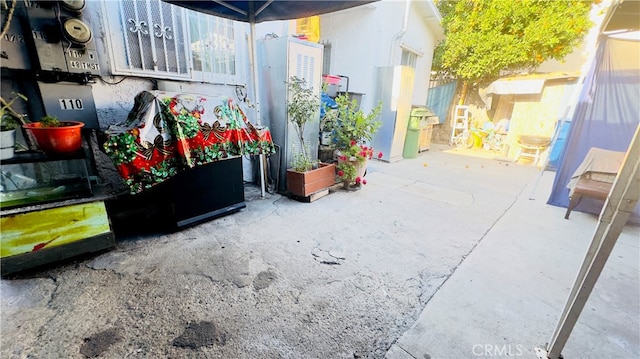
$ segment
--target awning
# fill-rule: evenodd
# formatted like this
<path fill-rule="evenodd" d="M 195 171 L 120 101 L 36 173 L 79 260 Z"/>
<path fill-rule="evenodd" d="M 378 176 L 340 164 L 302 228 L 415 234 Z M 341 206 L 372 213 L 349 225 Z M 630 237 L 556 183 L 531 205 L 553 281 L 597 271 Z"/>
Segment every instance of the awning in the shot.
<path fill-rule="evenodd" d="M 204 13 L 238 21 L 253 23 L 259 23 L 264 21 L 297 19 L 346 9 L 374 2 L 379 0 L 357 0 L 341 1 L 335 0 L 327 1 L 305 0 L 301 1 L 279 0 L 270 0 L 266 1 L 262 0 L 239 1 L 203 0 L 196 1 L 180 0 L 163 0 L 163 1 L 193 10 Z"/>
<path fill-rule="evenodd" d="M 502 79 L 493 82 L 488 87 L 479 90 L 479 95 L 488 108 L 492 108 L 492 95 L 516 95 L 537 94 L 541 93 L 546 79 L 532 79 L 520 80 Z"/>
<path fill-rule="evenodd" d="M 541 93 L 546 79 L 511 80 L 505 79 L 507 80 L 499 80 L 492 83 L 486 90 L 486 95 L 495 94 L 499 95 L 520 94 L 537 94 Z"/>
<path fill-rule="evenodd" d="M 544 88 L 545 81 L 549 80 L 564 79 L 570 79 L 578 77 L 580 73 L 574 72 L 554 72 L 550 73 L 540 73 L 524 75 L 513 77 L 503 78 L 495 81 L 485 88 L 479 90 L 479 95 L 488 108 L 492 108 L 492 95 L 520 95 L 541 94 Z"/>

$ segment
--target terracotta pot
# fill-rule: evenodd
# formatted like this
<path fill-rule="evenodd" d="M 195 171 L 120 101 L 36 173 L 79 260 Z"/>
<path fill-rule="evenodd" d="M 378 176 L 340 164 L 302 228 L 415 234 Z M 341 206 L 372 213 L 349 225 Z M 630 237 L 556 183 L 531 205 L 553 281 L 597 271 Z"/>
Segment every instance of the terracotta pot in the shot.
<path fill-rule="evenodd" d="M 348 191 L 355 191 L 360 189 L 362 185 L 361 184 L 361 183 L 356 184 L 355 182 L 351 183 L 348 181 L 343 181 L 343 188 Z"/>
<path fill-rule="evenodd" d="M 48 154 L 68 154 L 77 151 L 82 145 L 81 129 L 85 123 L 74 121 L 61 121 L 61 126 L 57 127 L 44 127 L 40 122 L 36 122 L 23 125 L 25 129 L 29 130 L 35 139 L 39 148 L 44 152 Z"/>
<path fill-rule="evenodd" d="M 351 160 L 344 161 L 340 159 L 340 156 L 338 156 L 338 164 L 340 164 L 344 162 L 349 162 L 355 167 L 356 171 L 356 178 L 359 177 L 363 179 L 366 172 L 367 162 L 368 164 L 368 159 L 365 158 L 363 161 L 359 161 L 355 159 Z M 350 182 L 350 186 L 351 185 L 355 184 L 355 177 L 354 180 Z"/>

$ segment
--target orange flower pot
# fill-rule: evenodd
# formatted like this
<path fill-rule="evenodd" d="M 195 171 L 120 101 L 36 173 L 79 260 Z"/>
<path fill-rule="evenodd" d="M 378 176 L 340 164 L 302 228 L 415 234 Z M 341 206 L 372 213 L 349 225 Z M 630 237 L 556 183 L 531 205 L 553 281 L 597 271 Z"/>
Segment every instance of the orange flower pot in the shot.
<path fill-rule="evenodd" d="M 69 154 L 78 150 L 82 144 L 81 129 L 85 123 L 74 121 L 61 121 L 61 126 L 57 127 L 45 127 L 39 122 L 24 124 L 23 128 L 27 129 L 34 137 L 39 148 L 44 152 L 48 154 Z"/>

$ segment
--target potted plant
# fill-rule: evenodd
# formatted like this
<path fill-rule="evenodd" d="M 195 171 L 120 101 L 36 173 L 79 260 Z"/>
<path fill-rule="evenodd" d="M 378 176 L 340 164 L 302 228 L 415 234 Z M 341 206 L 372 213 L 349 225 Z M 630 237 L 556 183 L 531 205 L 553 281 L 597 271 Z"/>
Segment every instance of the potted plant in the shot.
<path fill-rule="evenodd" d="M 314 193 L 335 184 L 335 165 L 331 164 L 320 163 L 316 160 L 312 160 L 309 148 L 305 143 L 304 136 L 305 125 L 314 116 L 318 116 L 320 105 L 319 97 L 314 93 L 312 89 L 306 86 L 306 81 L 294 76 L 288 81 L 289 100 L 287 104 L 287 112 L 289 116 L 289 120 L 295 129 L 297 135 L 298 145 L 293 157 L 292 168 L 288 169 L 286 174 L 287 188 L 290 193 L 297 196 L 307 197 Z"/>
<path fill-rule="evenodd" d="M 23 124 L 23 128 L 29 130 L 34 137 L 39 148 L 47 154 L 54 155 L 62 155 L 74 153 L 81 147 L 82 143 L 81 129 L 84 125 L 84 122 L 74 121 L 60 121 L 54 116 L 47 115 L 41 118 L 38 122 Z"/>
<path fill-rule="evenodd" d="M 360 109 L 356 100 L 350 100 L 348 96 L 342 95 L 336 98 L 338 109 L 338 118 L 333 128 L 334 142 L 337 148 L 338 162 L 337 168 L 338 175 L 344 184 L 345 188 L 359 187 L 367 183 L 364 177 L 366 170 L 367 161 L 374 157 L 374 149 L 367 144 L 373 137 L 382 124 L 378 117 L 382 108 L 382 103 L 379 103 L 371 112 L 367 114 Z M 376 157 L 381 158 L 383 154 L 379 151 Z"/>
<path fill-rule="evenodd" d="M 14 156 L 15 150 L 16 129 L 20 128 L 21 125 L 26 123 L 23 116 L 15 111 L 12 107 L 13 103 L 19 98 L 27 102 L 27 99 L 24 95 L 17 93 L 15 97 L 8 102 L 1 98 L 0 99 L 2 106 L 0 109 L 0 160 L 9 159 Z"/>
<path fill-rule="evenodd" d="M 327 106 L 322 117 L 320 121 L 320 145 L 333 147 L 333 132 L 336 122 L 338 113 L 337 109 L 331 108 Z"/>

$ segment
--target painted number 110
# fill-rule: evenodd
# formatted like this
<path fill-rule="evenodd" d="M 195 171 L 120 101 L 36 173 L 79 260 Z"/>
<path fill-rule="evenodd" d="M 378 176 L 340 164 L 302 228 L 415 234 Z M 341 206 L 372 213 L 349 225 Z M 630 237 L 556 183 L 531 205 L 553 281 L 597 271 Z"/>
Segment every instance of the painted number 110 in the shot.
<path fill-rule="evenodd" d="M 82 110 L 83 108 L 83 104 L 82 99 L 59 99 L 59 103 L 61 110 Z"/>

